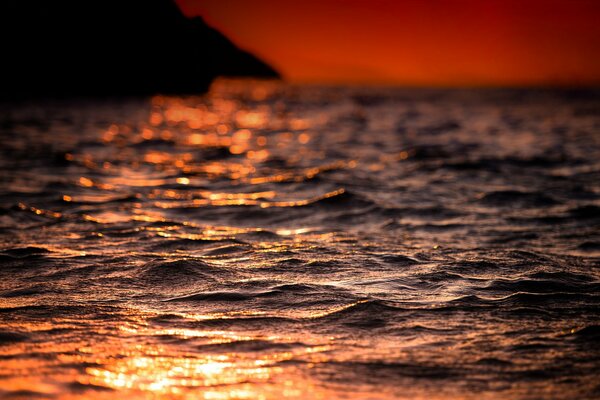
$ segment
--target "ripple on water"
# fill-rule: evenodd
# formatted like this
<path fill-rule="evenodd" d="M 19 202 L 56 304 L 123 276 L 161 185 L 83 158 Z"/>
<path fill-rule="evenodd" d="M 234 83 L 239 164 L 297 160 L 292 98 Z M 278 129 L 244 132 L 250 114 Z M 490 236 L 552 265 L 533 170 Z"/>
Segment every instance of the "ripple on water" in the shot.
<path fill-rule="evenodd" d="M 576 93 L 546 90 L 410 90 L 391 88 L 289 86 L 284 83 L 218 81 L 205 96 L 157 96 L 133 99 L 0 104 L 0 398 L 155 399 L 408 398 L 564 399 L 597 397 L 598 341 L 600 298 L 600 213 L 598 177 L 599 138 L 591 128 L 600 124 L 598 92 Z"/>

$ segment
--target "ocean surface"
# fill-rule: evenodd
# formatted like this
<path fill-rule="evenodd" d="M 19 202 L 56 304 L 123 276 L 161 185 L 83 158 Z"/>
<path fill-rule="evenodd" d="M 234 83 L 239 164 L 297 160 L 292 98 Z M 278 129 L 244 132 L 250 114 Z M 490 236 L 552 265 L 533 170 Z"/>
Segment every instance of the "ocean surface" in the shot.
<path fill-rule="evenodd" d="M 383 88 L 296 86 L 271 82 L 217 81 L 206 96 L 81 100 L 3 104 L 0 116 L 0 399 L 600 399 L 600 92 L 585 91 L 517 90 L 410 90 Z"/>

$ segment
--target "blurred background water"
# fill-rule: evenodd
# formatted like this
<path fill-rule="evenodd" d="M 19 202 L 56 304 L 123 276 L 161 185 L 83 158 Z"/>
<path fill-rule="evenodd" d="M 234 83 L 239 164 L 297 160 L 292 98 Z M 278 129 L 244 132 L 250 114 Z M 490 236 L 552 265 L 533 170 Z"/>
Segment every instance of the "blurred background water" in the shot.
<path fill-rule="evenodd" d="M 508 90 L 409 90 L 386 88 L 299 86 L 272 82 L 220 80 L 206 96 L 39 102 L 3 105 L 0 126 L 0 395 L 5 398 L 130 399 L 428 398 L 565 399 L 599 397 L 600 352 L 596 346 L 600 333 L 600 96 L 594 91 Z"/>

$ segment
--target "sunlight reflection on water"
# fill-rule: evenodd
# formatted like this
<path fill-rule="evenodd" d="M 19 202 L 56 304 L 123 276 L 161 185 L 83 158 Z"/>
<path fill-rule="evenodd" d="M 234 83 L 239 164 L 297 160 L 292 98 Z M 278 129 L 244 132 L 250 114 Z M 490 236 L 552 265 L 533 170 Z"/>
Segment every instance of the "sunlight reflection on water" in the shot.
<path fill-rule="evenodd" d="M 110 103 L 16 105 L 0 125 L 3 153 L 0 164 L 6 183 L 0 190 L 0 259 L 4 267 L 0 285 L 0 394 L 12 398 L 102 399 L 125 398 L 137 399 L 422 398 L 583 398 L 594 390 L 592 374 L 599 358 L 589 344 L 597 338 L 600 278 L 597 268 L 600 195 L 597 180 L 600 141 L 590 130 L 600 122 L 592 111 L 597 100 L 567 98 L 565 94 L 510 91 L 410 91 L 390 89 L 296 87 L 272 82 L 218 81 L 207 96 L 189 97 L 163 96 Z"/>

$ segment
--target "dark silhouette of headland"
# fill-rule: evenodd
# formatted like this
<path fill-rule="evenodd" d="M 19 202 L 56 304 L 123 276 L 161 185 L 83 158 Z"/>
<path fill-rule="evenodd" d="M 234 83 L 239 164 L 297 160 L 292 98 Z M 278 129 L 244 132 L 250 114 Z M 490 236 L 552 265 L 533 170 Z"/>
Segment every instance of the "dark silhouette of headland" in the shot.
<path fill-rule="evenodd" d="M 210 27 L 200 18 L 186 18 L 173 0 L 1 0 L 0 5 L 0 30 L 1 44 L 0 96 L 7 98 L 86 96 L 113 96 L 164 93 L 203 93 L 216 76 L 248 76 L 278 78 L 278 72 L 252 55 L 238 48 L 222 34 Z"/>

